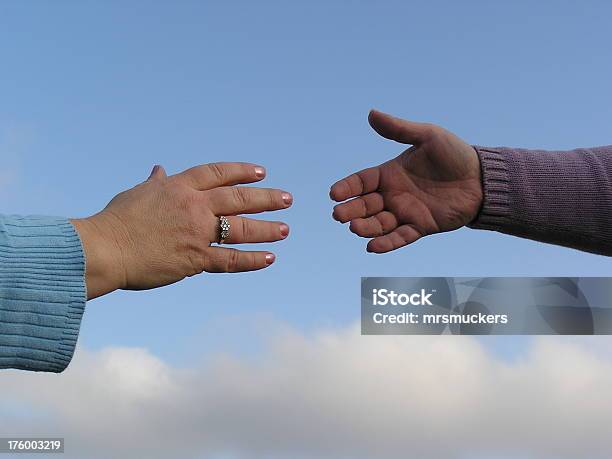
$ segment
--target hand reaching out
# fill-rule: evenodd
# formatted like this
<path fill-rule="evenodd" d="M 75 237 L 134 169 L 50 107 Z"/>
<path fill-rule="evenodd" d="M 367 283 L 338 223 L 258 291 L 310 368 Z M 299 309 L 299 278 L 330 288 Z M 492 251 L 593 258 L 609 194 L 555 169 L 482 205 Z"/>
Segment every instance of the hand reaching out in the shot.
<path fill-rule="evenodd" d="M 373 129 L 383 137 L 412 146 L 395 158 L 380 165 L 357 172 L 335 183 L 330 189 L 330 198 L 339 202 L 355 198 L 334 206 L 333 218 L 343 223 L 350 222 L 350 231 L 362 237 L 372 238 L 367 245 L 368 252 L 385 253 L 407 245 L 426 235 L 458 229 L 473 220 L 480 209 L 483 197 L 479 159 L 474 148 L 443 128 L 434 125 L 403 120 L 377 111 L 371 111 L 368 120 Z"/>
<path fill-rule="evenodd" d="M 288 236 L 289 226 L 281 222 L 256 220 L 239 215 L 251 214 L 288 208 L 292 203 L 292 194 L 276 189 L 234 186 L 261 181 L 266 174 L 263 167 L 245 163 L 217 163 L 200 165 L 168 177 L 161 166 L 156 166 L 147 180 L 115 196 L 102 211 L 88 218 L 71 220 L 83 243 L 86 259 L 86 280 L 89 299 L 120 289 L 140 290 L 163 286 L 203 272 L 238 272 L 262 269 L 272 264 L 276 258 L 270 251 L 246 251 L 210 245 L 220 239 L 219 216 L 227 216 L 232 228 L 225 244 L 255 243 L 280 241 Z"/>

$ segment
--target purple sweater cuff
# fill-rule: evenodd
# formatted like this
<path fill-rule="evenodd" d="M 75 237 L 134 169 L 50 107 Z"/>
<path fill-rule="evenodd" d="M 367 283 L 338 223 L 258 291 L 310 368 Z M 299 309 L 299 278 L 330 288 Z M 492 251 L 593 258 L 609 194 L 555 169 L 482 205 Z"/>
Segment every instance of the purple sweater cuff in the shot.
<path fill-rule="evenodd" d="M 476 219 L 467 226 L 473 228 L 491 230 L 548 243 L 556 244 L 605 255 L 612 255 L 612 146 L 579 149 L 568 151 L 552 151 L 474 146 L 480 158 L 484 193 L 483 205 Z"/>

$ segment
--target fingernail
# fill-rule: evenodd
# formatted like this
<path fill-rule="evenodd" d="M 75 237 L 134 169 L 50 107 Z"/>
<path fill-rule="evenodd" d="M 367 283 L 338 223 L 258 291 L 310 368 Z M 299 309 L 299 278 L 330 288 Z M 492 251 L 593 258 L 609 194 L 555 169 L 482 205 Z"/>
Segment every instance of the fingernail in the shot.
<path fill-rule="evenodd" d="M 282 192 L 282 198 L 283 202 L 287 205 L 289 205 L 291 204 L 293 199 L 291 194 L 287 192 Z"/>
<path fill-rule="evenodd" d="M 266 265 L 271 265 L 275 260 L 275 255 L 271 253 L 267 253 L 265 258 L 266 260 Z"/>
<path fill-rule="evenodd" d="M 289 228 L 287 224 L 282 223 L 281 225 L 280 223 L 280 233 L 282 238 L 286 238 L 288 236 L 289 232 Z"/>
<path fill-rule="evenodd" d="M 258 178 L 263 178 L 265 175 L 265 168 L 264 168 L 260 166 L 256 166 L 255 169 L 255 173 Z"/>

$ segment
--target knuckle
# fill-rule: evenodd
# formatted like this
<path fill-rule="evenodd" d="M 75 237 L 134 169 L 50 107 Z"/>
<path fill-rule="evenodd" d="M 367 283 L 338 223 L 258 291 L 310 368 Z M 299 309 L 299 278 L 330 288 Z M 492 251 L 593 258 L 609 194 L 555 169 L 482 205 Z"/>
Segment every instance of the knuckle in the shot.
<path fill-rule="evenodd" d="M 192 277 L 192 276 L 200 274 L 208 268 L 207 264 L 207 260 L 202 250 L 192 250 L 188 252 L 187 259 L 188 267 L 187 277 Z"/>
<path fill-rule="evenodd" d="M 245 242 L 252 240 L 251 235 L 252 237 L 252 230 L 251 226 L 246 218 L 242 218 L 240 219 L 241 237 L 242 235 L 241 240 Z"/>
<path fill-rule="evenodd" d="M 261 266 L 261 262 L 258 261 L 258 255 L 254 253 L 250 253 L 249 260 L 249 269 L 254 269 L 260 266 Z"/>
<path fill-rule="evenodd" d="M 237 187 L 233 187 L 232 190 L 232 197 L 236 204 L 241 208 L 246 208 L 248 203 L 249 198 L 248 200 L 247 192 L 245 188 Z"/>
<path fill-rule="evenodd" d="M 425 123 L 424 129 L 423 129 L 425 134 L 428 138 L 435 137 L 441 134 L 442 128 L 434 124 L 430 123 Z"/>
<path fill-rule="evenodd" d="M 211 174 L 217 182 L 224 182 L 225 176 L 226 176 L 225 171 L 225 170 L 220 163 L 211 163 L 207 165 L 207 167 Z"/>
<path fill-rule="evenodd" d="M 355 180 L 349 181 L 349 187 L 352 194 L 361 194 L 366 186 L 364 186 L 367 176 L 368 172 L 373 168 L 369 168 L 358 172 L 358 173 L 354 174 Z"/>
<path fill-rule="evenodd" d="M 370 204 L 368 200 L 364 198 L 359 198 L 361 209 L 361 213 L 365 216 L 369 214 L 371 205 Z"/>
<path fill-rule="evenodd" d="M 388 233 L 389 231 L 389 227 L 388 222 L 386 222 L 384 218 L 376 218 L 377 225 L 378 229 L 378 234 L 380 235 L 384 235 Z"/>
<path fill-rule="evenodd" d="M 192 198 L 190 195 L 190 193 L 184 192 L 184 190 L 178 187 L 174 187 L 169 190 L 170 197 L 172 202 L 180 211 L 184 211 L 191 207 L 192 203 Z"/>
<path fill-rule="evenodd" d="M 204 262 L 205 266 L 204 270 L 208 272 L 213 272 L 217 273 L 228 272 L 228 268 L 229 264 L 228 257 L 224 251 L 222 250 L 217 251 L 217 250 L 208 251 L 204 250 L 205 258 Z"/>
<path fill-rule="evenodd" d="M 197 207 L 196 202 L 198 197 L 193 193 L 186 192 L 182 192 L 182 190 L 176 190 L 177 195 L 176 198 L 178 208 L 180 209 L 188 215 L 190 215 L 194 212 Z"/>
<path fill-rule="evenodd" d="M 175 205 L 178 212 L 177 216 L 180 220 L 176 222 L 184 229 L 186 235 L 195 236 L 200 236 L 203 230 L 204 222 L 202 208 L 197 195 L 194 193 L 184 193 L 177 197 L 175 201 Z"/>
<path fill-rule="evenodd" d="M 239 264 L 240 253 L 238 250 L 234 249 L 229 249 L 229 250 L 226 262 L 226 272 L 235 272 L 238 270 Z"/>

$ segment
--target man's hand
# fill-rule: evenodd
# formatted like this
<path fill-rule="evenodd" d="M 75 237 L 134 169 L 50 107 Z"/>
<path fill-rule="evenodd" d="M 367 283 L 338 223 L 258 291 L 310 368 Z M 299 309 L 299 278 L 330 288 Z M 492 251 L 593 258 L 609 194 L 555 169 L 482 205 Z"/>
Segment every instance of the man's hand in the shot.
<path fill-rule="evenodd" d="M 169 177 L 161 166 L 155 166 L 149 178 L 144 182 L 115 196 L 102 211 L 88 218 L 71 220 L 83 243 L 86 259 L 86 278 L 88 298 L 94 298 L 117 289 L 148 289 L 166 285 L 203 272 L 236 272 L 262 269 L 274 263 L 275 255 L 267 251 L 244 251 L 210 245 L 219 239 L 219 216 L 227 216 L 232 228 L 226 244 L 272 242 L 286 238 L 289 232 L 288 225 L 278 222 L 256 220 L 237 216 L 287 208 L 292 204 L 292 195 L 281 190 L 233 186 L 260 181 L 266 175 L 263 167 L 245 163 L 217 163 L 198 166 Z"/>
<path fill-rule="evenodd" d="M 407 245 L 426 235 L 457 229 L 472 221 L 479 212 L 483 197 L 479 159 L 473 147 L 439 126 L 402 120 L 377 111 L 370 111 L 369 123 L 376 132 L 385 138 L 413 145 L 395 158 L 380 165 L 353 174 L 335 183 L 330 189 L 330 197 L 337 202 L 353 199 L 334 206 L 333 218 L 343 223 L 350 222 L 350 230 L 361 237 L 373 238 L 367 245 L 368 252 L 385 253 Z"/>

